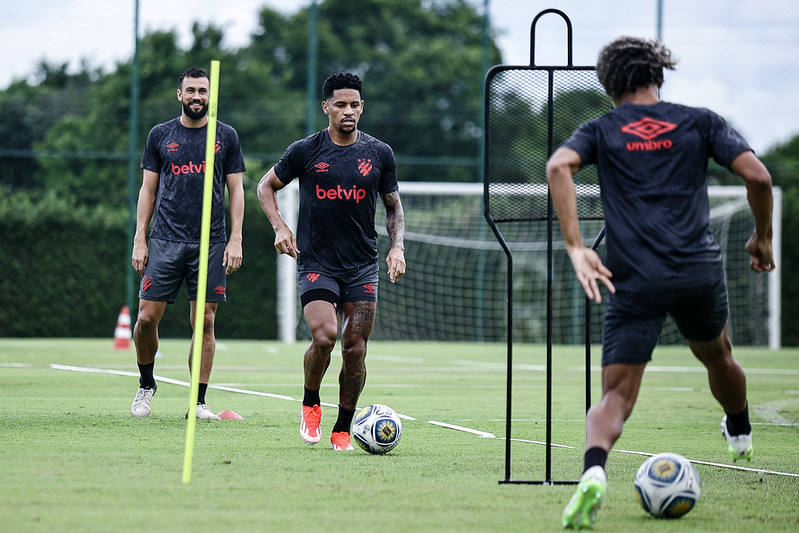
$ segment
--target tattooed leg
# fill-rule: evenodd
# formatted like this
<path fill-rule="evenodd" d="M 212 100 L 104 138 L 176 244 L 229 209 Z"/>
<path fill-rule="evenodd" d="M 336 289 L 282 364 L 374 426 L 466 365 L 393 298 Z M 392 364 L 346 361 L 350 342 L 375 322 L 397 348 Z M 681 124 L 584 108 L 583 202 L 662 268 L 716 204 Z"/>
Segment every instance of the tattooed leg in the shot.
<path fill-rule="evenodd" d="M 365 362 L 367 342 L 374 324 L 377 306 L 376 302 L 361 301 L 357 302 L 344 302 L 343 308 L 342 354 L 343 362 L 339 377 L 340 393 L 340 399 L 339 403 L 344 409 L 354 410 L 366 379 L 366 369 Z"/>

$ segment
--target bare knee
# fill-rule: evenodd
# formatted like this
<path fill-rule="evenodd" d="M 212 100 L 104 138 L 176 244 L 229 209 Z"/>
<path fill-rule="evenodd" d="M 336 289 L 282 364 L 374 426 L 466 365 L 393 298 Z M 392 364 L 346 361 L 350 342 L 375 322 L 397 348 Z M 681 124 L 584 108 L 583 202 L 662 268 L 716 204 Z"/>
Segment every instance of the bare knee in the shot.
<path fill-rule="evenodd" d="M 318 352 L 327 354 L 331 353 L 336 344 L 337 336 L 337 328 L 333 325 L 325 325 L 315 328 L 312 332 L 312 344 L 314 349 Z"/>
<path fill-rule="evenodd" d="M 151 313 L 145 312 L 140 312 L 137 319 L 134 329 L 144 332 L 150 332 L 157 329 L 160 321 L 160 317 Z"/>

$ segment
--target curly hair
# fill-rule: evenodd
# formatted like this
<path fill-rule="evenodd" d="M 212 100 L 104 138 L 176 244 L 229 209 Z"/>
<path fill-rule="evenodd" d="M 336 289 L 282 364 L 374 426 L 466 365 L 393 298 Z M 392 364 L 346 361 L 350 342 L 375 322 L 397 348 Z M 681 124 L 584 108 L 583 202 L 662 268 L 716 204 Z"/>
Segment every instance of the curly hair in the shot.
<path fill-rule="evenodd" d="M 323 98 L 327 101 L 332 97 L 335 90 L 342 89 L 350 89 L 357 90 L 362 95 L 363 82 L 357 75 L 349 73 L 338 72 L 329 76 L 324 82 L 322 88 Z"/>
<path fill-rule="evenodd" d="M 619 100 L 623 94 L 635 91 L 639 88 L 655 84 L 659 87 L 663 84 L 663 68 L 673 70 L 677 62 L 672 56 L 672 52 L 659 41 L 632 37 L 621 37 L 606 45 L 600 52 L 596 67 L 597 77 L 608 95 L 614 100 Z"/>

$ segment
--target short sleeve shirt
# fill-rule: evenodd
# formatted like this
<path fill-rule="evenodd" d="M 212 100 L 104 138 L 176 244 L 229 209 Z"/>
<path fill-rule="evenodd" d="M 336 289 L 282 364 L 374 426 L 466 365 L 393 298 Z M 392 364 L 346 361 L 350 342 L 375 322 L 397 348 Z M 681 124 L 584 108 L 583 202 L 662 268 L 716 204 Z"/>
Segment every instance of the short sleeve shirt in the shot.
<path fill-rule="evenodd" d="M 378 258 L 375 218 L 377 197 L 398 190 L 395 157 L 389 145 L 359 130 L 355 143 L 347 146 L 340 146 L 332 142 L 326 128 L 289 146 L 275 168 L 276 175 L 286 185 L 295 178 L 299 179 L 300 202 L 298 218 L 297 237 L 299 251 L 298 268 L 343 271 L 356 270 L 375 263 Z"/>
<path fill-rule="evenodd" d="M 727 124 L 722 117 L 707 109 L 690 107 L 666 102 L 650 105 L 622 104 L 601 117 L 580 126 L 564 145 L 576 151 L 580 156 L 582 165 L 597 164 L 607 234 L 605 263 L 613 274 L 613 282 L 618 289 L 633 290 L 683 288 L 710 281 L 719 275 L 723 257 L 710 229 L 707 177 L 709 158 L 728 168 L 737 156 L 751 149 L 742 136 Z"/>
<path fill-rule="evenodd" d="M 186 128 L 177 118 L 153 127 L 148 136 L 140 168 L 159 173 L 159 183 L 153 219 L 149 237 L 178 242 L 195 243 L 200 241 L 205 165 L 207 126 L 199 128 Z M 230 126 L 217 121 L 210 242 L 226 242 L 225 212 L 225 188 L 227 175 L 245 171 L 245 164 L 237 132 Z"/>

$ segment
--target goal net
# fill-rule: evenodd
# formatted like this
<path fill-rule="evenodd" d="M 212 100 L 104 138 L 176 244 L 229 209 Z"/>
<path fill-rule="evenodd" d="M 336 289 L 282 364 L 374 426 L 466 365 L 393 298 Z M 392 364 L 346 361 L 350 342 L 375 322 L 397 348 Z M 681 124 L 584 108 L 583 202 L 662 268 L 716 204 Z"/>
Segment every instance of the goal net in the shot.
<path fill-rule="evenodd" d="M 379 207 L 377 216 L 381 267 L 379 289 L 379 310 L 372 338 L 384 340 L 410 340 L 504 342 L 507 336 L 507 259 L 483 217 L 483 184 L 403 182 L 399 185 L 406 225 L 405 248 L 407 273 L 397 284 L 388 282 L 384 261 L 389 244 L 383 223 L 385 214 Z M 730 305 L 730 337 L 736 345 L 779 347 L 779 277 L 777 272 L 758 276 L 749 269 L 749 257 L 744 247 L 754 227 L 744 188 L 710 186 L 712 231 L 723 252 Z M 514 256 L 513 304 L 514 341 L 527 343 L 545 343 L 547 339 L 547 221 L 530 221 L 503 226 L 503 234 Z M 583 344 L 585 340 L 585 296 L 574 275 L 561 238 L 559 227 L 556 223 L 553 238 L 553 280 L 552 339 L 554 344 Z M 600 344 L 605 304 L 591 306 L 591 340 Z M 669 318 L 659 340 L 659 344 L 684 344 L 675 324 Z M 602 220 L 583 220 L 581 225 L 585 242 L 590 246 L 602 228 Z M 776 188 L 774 248 L 778 254 L 781 238 L 778 225 L 781 200 L 780 190 Z M 588 203 L 599 202 L 598 186 L 582 186 L 579 192 Z M 598 252 L 604 255 L 604 246 L 600 245 Z M 547 195 L 545 190 L 530 194 Z"/>

